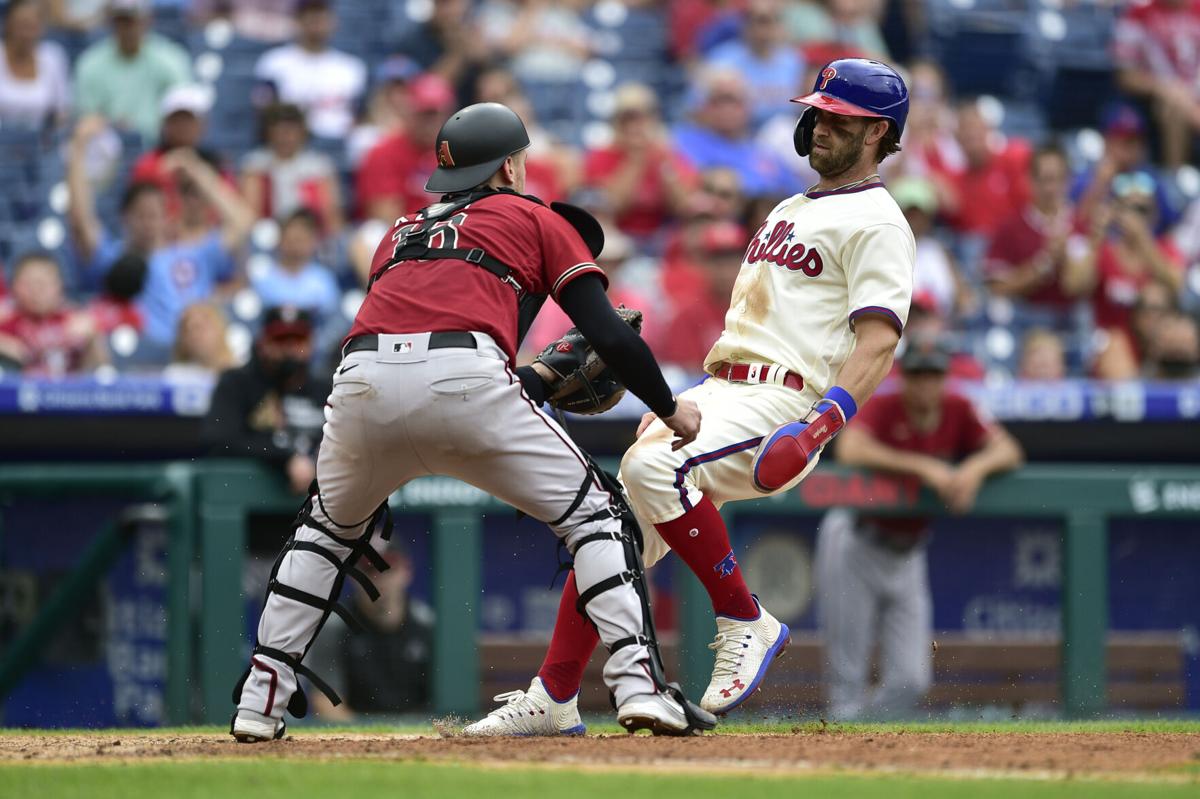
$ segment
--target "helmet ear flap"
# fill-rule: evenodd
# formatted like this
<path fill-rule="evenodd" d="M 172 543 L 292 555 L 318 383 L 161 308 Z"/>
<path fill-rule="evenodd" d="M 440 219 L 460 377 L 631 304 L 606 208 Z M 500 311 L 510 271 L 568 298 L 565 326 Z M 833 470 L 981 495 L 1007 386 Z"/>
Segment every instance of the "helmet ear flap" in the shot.
<path fill-rule="evenodd" d="M 809 154 L 816 120 L 816 115 L 811 107 L 807 107 L 800 116 L 797 122 L 794 133 L 794 146 L 798 155 L 805 157 Z"/>

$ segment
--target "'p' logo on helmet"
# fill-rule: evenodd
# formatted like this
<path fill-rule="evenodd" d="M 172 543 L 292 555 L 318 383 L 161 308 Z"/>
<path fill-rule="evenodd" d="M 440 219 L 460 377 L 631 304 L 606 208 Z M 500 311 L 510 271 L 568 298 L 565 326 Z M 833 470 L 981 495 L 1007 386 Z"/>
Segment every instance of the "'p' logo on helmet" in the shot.
<path fill-rule="evenodd" d="M 440 167 L 451 168 L 455 166 L 454 160 L 451 154 L 449 143 L 446 139 L 440 142 L 438 150 L 438 163 Z"/>
<path fill-rule="evenodd" d="M 837 76 L 838 73 L 835 67 L 829 66 L 822 70 L 821 75 L 822 79 L 818 86 L 818 90 L 821 91 L 825 90 L 830 80 Z"/>

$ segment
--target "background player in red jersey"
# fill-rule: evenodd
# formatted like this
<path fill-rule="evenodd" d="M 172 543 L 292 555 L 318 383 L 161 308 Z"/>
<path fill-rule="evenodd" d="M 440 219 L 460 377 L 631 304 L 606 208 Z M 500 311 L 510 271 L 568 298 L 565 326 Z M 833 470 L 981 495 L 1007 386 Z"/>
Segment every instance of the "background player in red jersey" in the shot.
<path fill-rule="evenodd" d="M 830 716 L 839 720 L 905 716 L 930 687 L 932 675 L 932 606 L 924 548 L 929 536 L 929 519 L 868 516 L 841 507 L 826 514 L 818 532 L 816 570 L 820 624 L 824 633 Z M 901 360 L 902 374 L 900 391 L 875 396 L 839 436 L 836 455 L 840 463 L 914 475 L 938 494 L 953 513 L 966 513 L 973 507 L 978 491 L 988 476 L 1018 467 L 1024 458 L 1019 444 L 966 398 L 945 388 L 950 355 L 934 340 L 912 340 Z M 873 689 L 868 685 L 872 652 L 879 643 L 880 683 Z"/>
<path fill-rule="evenodd" d="M 523 194 L 528 136 L 520 117 L 504 105 L 483 102 L 457 111 L 441 128 L 435 147 L 439 165 L 425 187 L 441 200 L 397 222 L 376 253 L 369 290 L 346 341 L 327 404 L 316 478 L 292 536 L 272 571 L 250 666 L 234 694 L 238 707 L 230 732 L 241 742 L 258 742 L 282 735 L 284 709 L 303 717 L 307 704 L 295 678 L 302 673 L 337 703 L 336 694 L 301 663 L 331 612 L 352 619 L 337 603 L 346 576 L 371 585 L 355 564 L 364 557 L 382 572 L 387 566 L 369 544 L 375 527 L 386 518 L 387 498 L 410 479 L 442 474 L 473 484 L 551 527 L 573 556 L 580 609 L 596 627 L 610 654 L 604 672 L 622 725 L 629 730 L 648 729 L 657 734 L 684 734 L 716 725 L 712 716 L 691 705 L 662 675 L 630 515 L 614 486 L 540 408 L 553 375 L 533 367 L 512 368 L 516 348 L 544 299 L 554 297 L 617 376 L 662 419 L 683 447 L 699 433 L 700 413 L 694 402 L 673 397 L 647 345 L 614 311 L 605 293 L 606 278 L 594 261 L 604 242 L 598 222 L 577 207 L 544 204 Z M 582 734 L 585 729 L 573 704 L 554 702 L 536 677 L 528 692 L 516 692 L 508 711 L 522 719 L 522 734 Z"/>

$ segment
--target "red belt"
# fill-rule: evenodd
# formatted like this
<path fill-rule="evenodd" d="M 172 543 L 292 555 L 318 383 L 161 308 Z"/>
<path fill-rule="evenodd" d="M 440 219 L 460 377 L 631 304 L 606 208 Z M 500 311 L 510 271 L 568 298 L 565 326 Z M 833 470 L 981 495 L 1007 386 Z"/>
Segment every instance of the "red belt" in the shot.
<path fill-rule="evenodd" d="M 778 365 L 761 363 L 749 364 L 737 363 L 733 364 L 725 363 L 718 366 L 713 373 L 715 377 L 733 382 L 748 383 L 771 383 L 784 386 L 799 391 L 803 390 L 804 382 L 801 376 L 791 372 Z"/>

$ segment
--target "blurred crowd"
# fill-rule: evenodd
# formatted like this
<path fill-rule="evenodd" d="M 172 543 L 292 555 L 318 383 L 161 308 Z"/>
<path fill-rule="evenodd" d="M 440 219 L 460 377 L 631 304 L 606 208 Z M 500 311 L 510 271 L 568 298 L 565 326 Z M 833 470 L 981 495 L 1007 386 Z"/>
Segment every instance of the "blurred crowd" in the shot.
<path fill-rule="evenodd" d="M 1002 0 L 468 0 L 0 0 L 0 368 L 50 376 L 97 369 L 215 374 L 253 359 L 260 327 L 279 305 L 299 309 L 312 326 L 311 367 L 326 374 L 364 292 L 371 255 L 393 220 L 436 199 L 423 191 L 439 126 L 455 108 L 476 101 L 504 101 L 525 118 L 531 135 L 527 191 L 545 200 L 568 199 L 596 213 L 608 232 L 601 263 L 610 276 L 613 299 L 646 311 L 645 336 L 661 360 L 695 373 L 720 330 L 746 242 L 774 203 L 817 182 L 791 145 L 797 105 L 826 61 L 851 54 L 879 58 L 903 69 L 912 97 L 901 153 L 883 163 L 884 179 L 917 234 L 916 288 L 909 328 L 941 334 L 955 346 L 951 375 L 968 379 L 1188 379 L 1200 376 L 1200 171 L 1200 2 L 1190 1 L 1012 3 Z M 549 306 L 525 343 L 530 354 L 560 334 L 568 321 Z"/>

